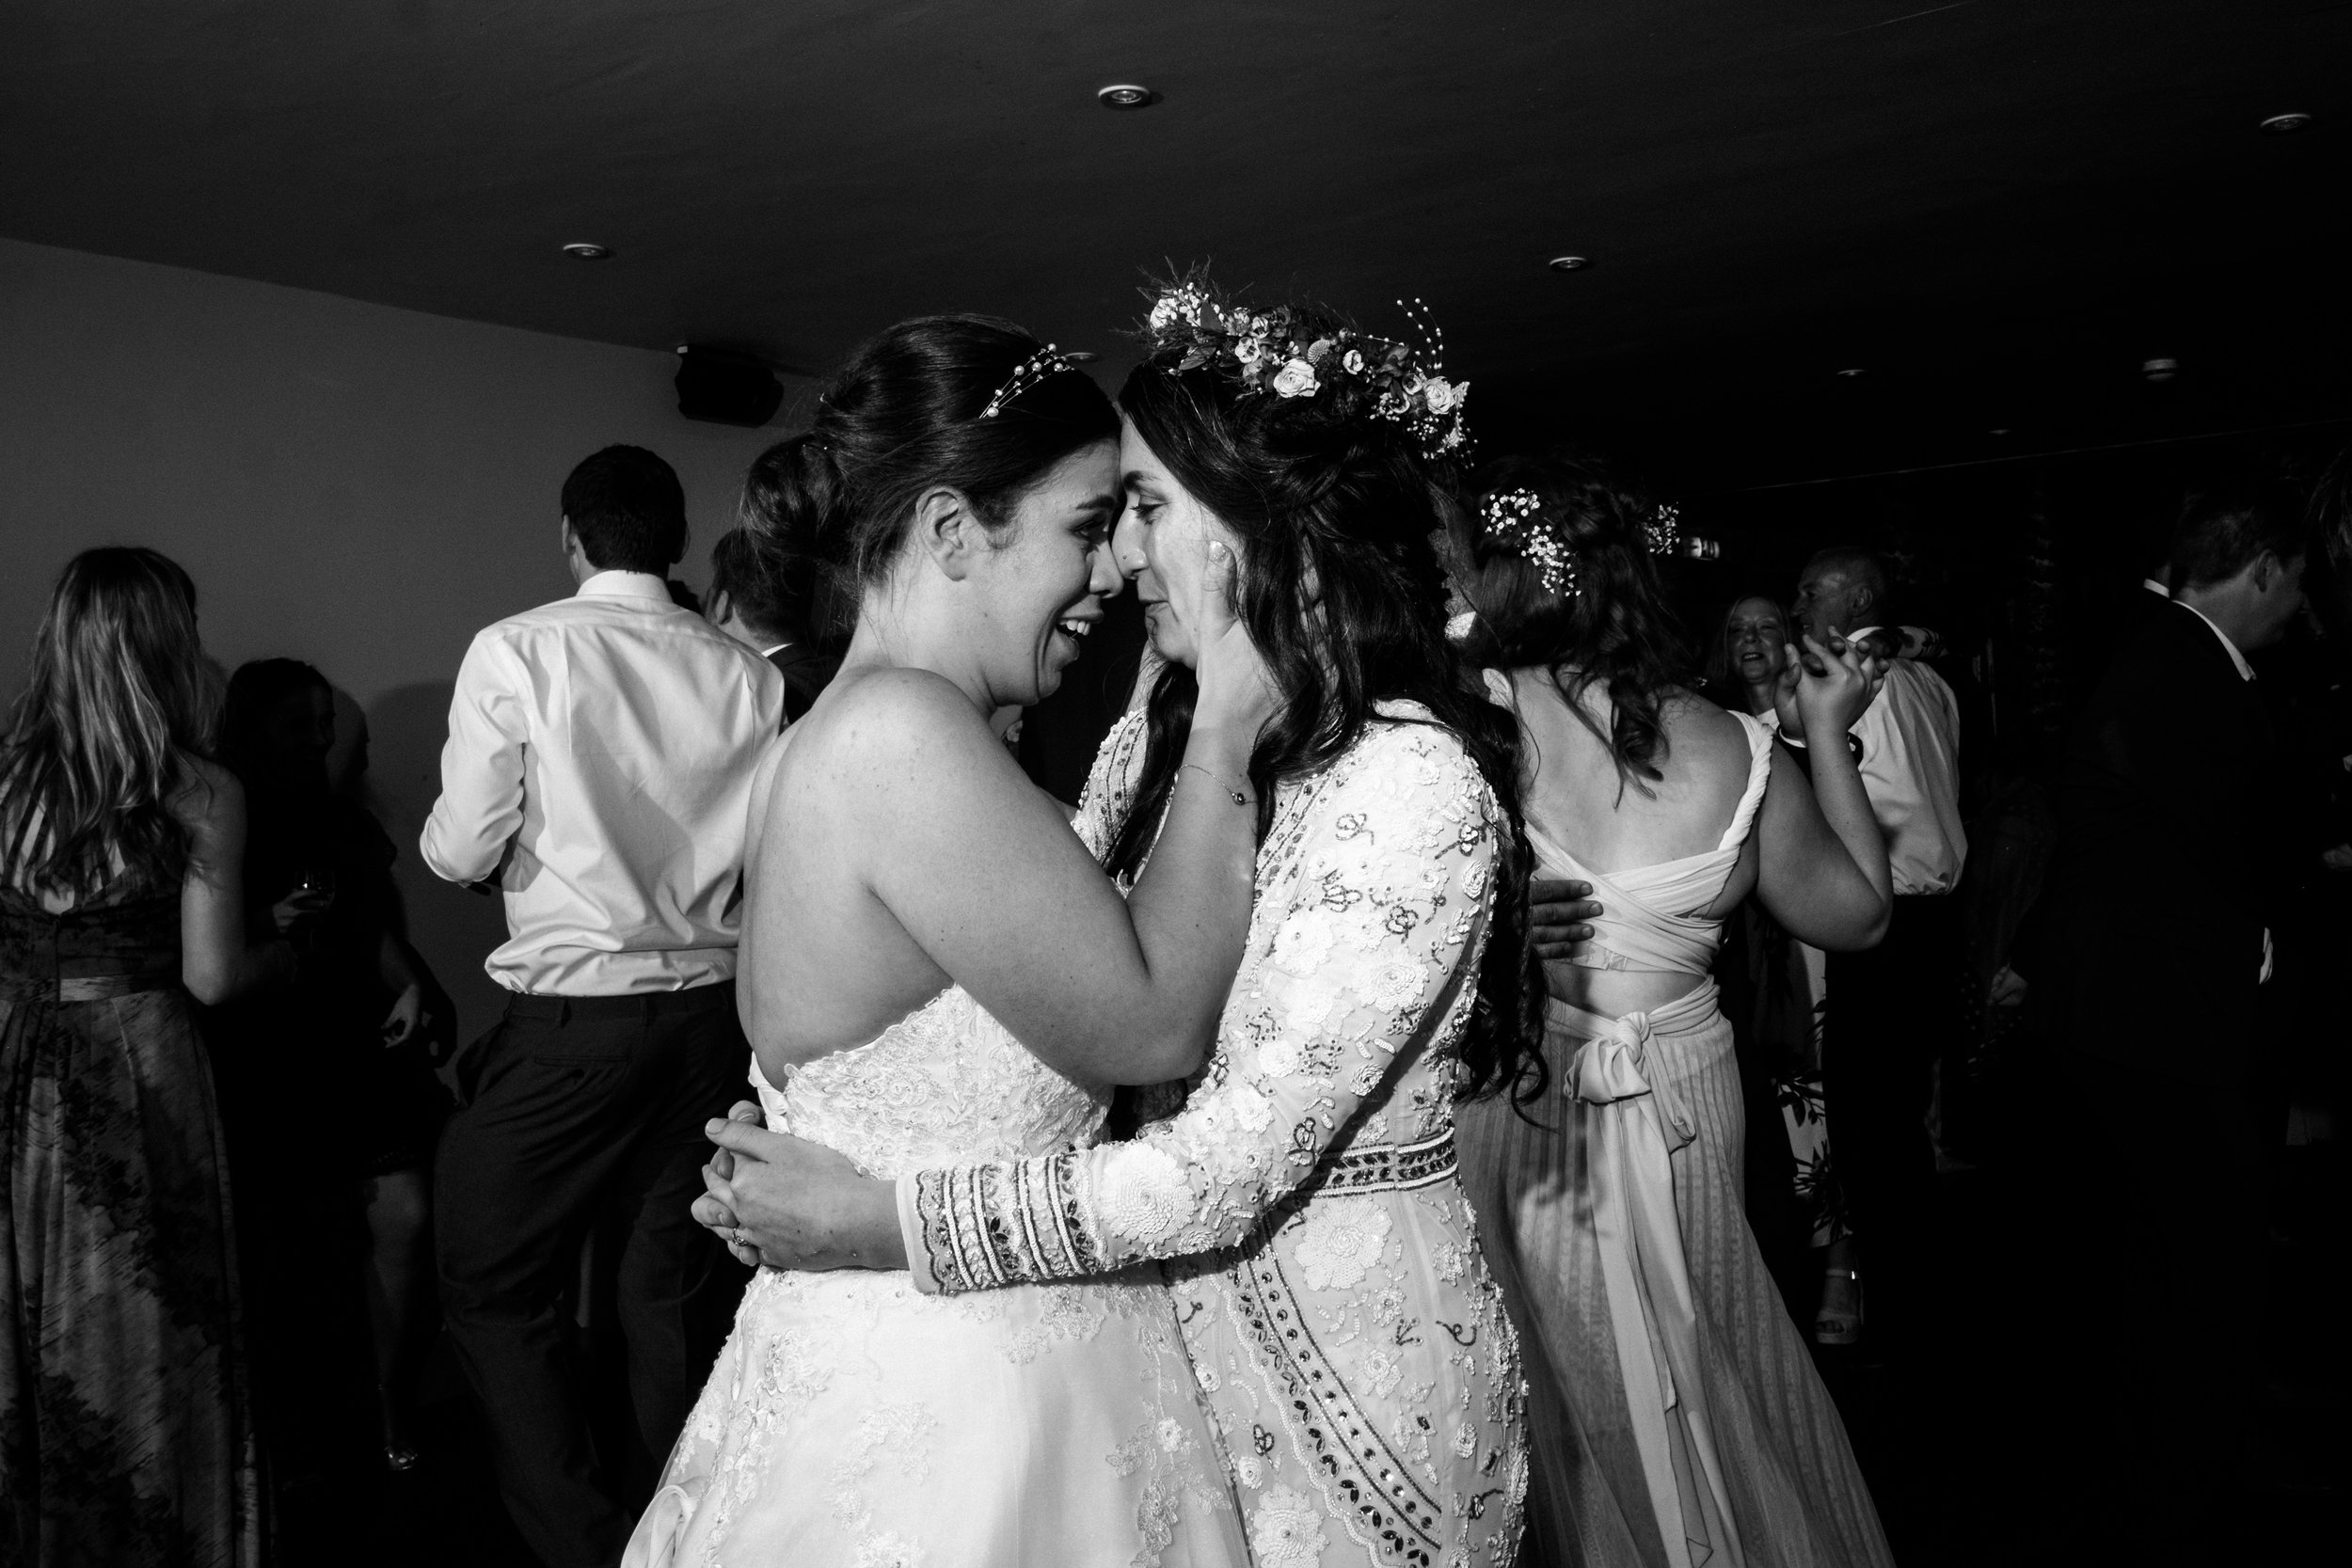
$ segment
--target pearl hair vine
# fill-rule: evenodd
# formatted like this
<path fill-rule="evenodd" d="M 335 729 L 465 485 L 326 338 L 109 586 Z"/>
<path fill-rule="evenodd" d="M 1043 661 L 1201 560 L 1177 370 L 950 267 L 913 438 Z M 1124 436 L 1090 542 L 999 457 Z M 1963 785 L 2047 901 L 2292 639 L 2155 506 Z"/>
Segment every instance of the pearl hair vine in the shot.
<path fill-rule="evenodd" d="M 1559 531 L 1543 526 L 1543 500 L 1534 491 L 1519 488 L 1491 494 L 1483 507 L 1486 535 L 1536 566 L 1545 590 L 1559 599 L 1573 596 L 1578 591 L 1577 565 Z"/>
<path fill-rule="evenodd" d="M 1161 290 L 1153 298 L 1144 332 L 1154 352 L 1180 351 L 1167 373 L 1177 374 L 1211 366 L 1247 390 L 1291 400 L 1352 388 L 1368 396 L 1374 417 L 1402 425 L 1412 434 L 1424 458 L 1465 455 L 1470 440 L 1463 414 L 1470 385 L 1449 381 L 1441 374 L 1443 340 L 1420 301 L 1400 306 L 1422 340 L 1421 347 L 1311 319 L 1289 305 L 1259 311 L 1217 296 L 1196 277 Z"/>
<path fill-rule="evenodd" d="M 1545 590 L 1558 598 L 1572 597 L 1579 592 L 1577 563 L 1562 529 L 1545 524 L 1543 499 L 1536 492 L 1523 487 L 1490 494 L 1483 508 L 1486 536 L 1536 565 Z M 1644 542 L 1651 555 L 1671 555 L 1680 538 L 1678 507 L 1661 502 L 1643 519 Z"/>
<path fill-rule="evenodd" d="M 993 419 L 1015 399 L 1029 388 L 1057 374 L 1076 370 L 1075 366 L 1057 351 L 1057 346 L 1050 343 L 1017 367 L 1006 383 L 996 390 L 978 417 L 984 419 Z"/>
<path fill-rule="evenodd" d="M 1650 552 L 1654 555 L 1670 555 L 1675 552 L 1680 538 L 1678 508 L 1671 503 L 1659 503 L 1645 520 L 1645 535 Z"/>

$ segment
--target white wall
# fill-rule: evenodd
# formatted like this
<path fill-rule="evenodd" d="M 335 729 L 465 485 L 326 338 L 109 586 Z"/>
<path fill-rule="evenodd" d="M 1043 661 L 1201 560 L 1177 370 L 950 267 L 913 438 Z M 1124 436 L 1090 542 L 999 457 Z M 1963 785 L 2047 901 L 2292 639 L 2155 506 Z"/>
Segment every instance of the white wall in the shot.
<path fill-rule="evenodd" d="M 451 682 L 470 634 L 485 623 L 571 591 L 556 544 L 560 483 L 578 459 L 612 441 L 646 445 L 678 468 L 694 532 L 683 576 L 701 583 L 709 543 L 725 528 L 744 466 L 777 433 L 691 423 L 675 412 L 674 356 L 438 317 L 265 284 L 0 240 L 0 692 L 19 689 L 30 640 L 57 571 L 74 551 L 103 543 L 150 545 L 178 559 L 197 579 L 205 644 L 225 666 L 278 655 L 311 661 L 366 712 L 372 737 L 371 799 L 403 853 L 399 872 L 420 945 L 457 1001 L 469 1034 L 489 1023 L 499 1000 L 479 961 L 503 935 L 498 903 L 439 884 L 418 863 L 415 837 L 432 800 Z"/>

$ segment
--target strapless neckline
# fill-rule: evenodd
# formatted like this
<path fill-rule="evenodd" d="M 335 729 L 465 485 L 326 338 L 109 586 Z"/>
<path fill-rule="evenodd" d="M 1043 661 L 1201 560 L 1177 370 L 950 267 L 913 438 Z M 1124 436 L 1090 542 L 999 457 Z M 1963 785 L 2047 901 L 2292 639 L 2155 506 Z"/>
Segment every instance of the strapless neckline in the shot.
<path fill-rule="evenodd" d="M 1027 1157 L 1092 1145 L 1109 1106 L 1110 1092 L 1070 1080 L 1035 1056 L 960 986 L 951 985 L 870 1039 L 794 1066 L 781 1085 L 771 1084 L 754 1057 L 751 1075 L 770 1129 L 820 1143 L 848 1156 L 869 1175 L 887 1177 L 941 1165 Z"/>

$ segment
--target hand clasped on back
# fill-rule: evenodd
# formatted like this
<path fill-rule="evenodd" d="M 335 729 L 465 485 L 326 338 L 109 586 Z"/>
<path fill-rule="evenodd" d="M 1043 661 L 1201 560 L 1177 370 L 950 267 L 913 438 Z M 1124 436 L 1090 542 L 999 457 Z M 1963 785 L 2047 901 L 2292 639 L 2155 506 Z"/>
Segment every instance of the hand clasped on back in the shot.
<path fill-rule="evenodd" d="M 906 1265 L 898 1227 L 895 1184 L 864 1175 L 847 1157 L 820 1145 L 764 1129 L 758 1105 L 741 1101 L 705 1129 L 718 1149 L 703 1169 L 707 1192 L 691 1206 L 695 1219 L 722 1238 L 735 1257 L 747 1265 L 812 1271 L 846 1268 L 902 1268 Z"/>

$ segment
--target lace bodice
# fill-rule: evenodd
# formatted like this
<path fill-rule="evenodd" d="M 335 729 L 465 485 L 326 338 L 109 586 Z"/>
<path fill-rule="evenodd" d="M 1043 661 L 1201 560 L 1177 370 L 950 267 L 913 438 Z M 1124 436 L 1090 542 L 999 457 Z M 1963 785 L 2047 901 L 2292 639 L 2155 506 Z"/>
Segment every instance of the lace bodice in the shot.
<path fill-rule="evenodd" d="M 1108 1094 L 1073 1083 L 1040 1061 L 959 987 L 950 987 L 866 1044 L 839 1051 L 794 1068 L 781 1089 L 771 1085 L 755 1061 L 752 1075 L 771 1129 L 819 1143 L 849 1156 L 868 1175 L 892 1178 L 944 1162 L 1006 1160 L 1057 1153 L 1092 1145 L 1109 1103 Z"/>
<path fill-rule="evenodd" d="M 1327 1158 L 1344 1150 L 1413 1162 L 1422 1147 L 1448 1148 L 1458 1039 L 1486 929 L 1502 811 L 1458 739 L 1399 710 L 1317 777 L 1281 786 L 1274 826 L 1258 858 L 1257 903 L 1247 949 L 1210 1062 L 1195 1079 L 1185 1110 L 1126 1145 L 1032 1162 L 1019 1170 L 926 1171 L 900 1188 L 917 1285 L 954 1291 L 1014 1280 L 1080 1276 L 1146 1258 L 1171 1258 L 1235 1244 Z M 1076 825 L 1090 843 L 1127 809 L 1133 736 L 1113 736 Z"/>

